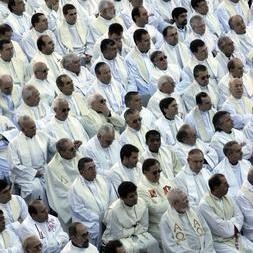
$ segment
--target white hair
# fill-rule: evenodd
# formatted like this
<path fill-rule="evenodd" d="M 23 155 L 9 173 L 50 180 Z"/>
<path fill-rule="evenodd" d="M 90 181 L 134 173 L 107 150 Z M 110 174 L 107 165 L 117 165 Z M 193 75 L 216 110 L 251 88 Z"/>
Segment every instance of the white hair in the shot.
<path fill-rule="evenodd" d="M 97 133 L 101 135 L 102 136 L 107 133 L 114 133 L 115 131 L 113 125 L 110 123 L 106 123 L 102 125 L 99 127 L 99 128 Z"/>
<path fill-rule="evenodd" d="M 62 64 L 63 68 L 65 68 L 69 66 L 72 62 L 73 61 L 77 59 L 81 59 L 80 58 L 77 54 L 72 53 L 70 54 L 66 54 L 62 59 Z"/>
<path fill-rule="evenodd" d="M 203 22 L 204 22 L 203 18 L 201 16 L 197 15 L 193 16 L 190 20 L 190 25 L 193 29 L 193 25 L 194 26 L 198 23 L 202 21 Z"/>
<path fill-rule="evenodd" d="M 52 106 L 54 110 L 59 107 L 59 104 L 63 103 L 67 103 L 68 105 L 68 101 L 64 98 L 60 97 L 56 97 L 53 102 L 52 105 Z"/>
<path fill-rule="evenodd" d="M 160 77 L 158 81 L 158 87 L 159 91 L 164 84 L 165 83 L 173 81 L 173 78 L 171 76 L 167 75 L 164 75 Z"/>
<path fill-rule="evenodd" d="M 113 1 L 109 0 L 101 0 L 98 4 L 98 12 L 100 13 L 105 9 L 107 8 L 109 3 L 113 3 Z"/>
<path fill-rule="evenodd" d="M 183 192 L 182 190 L 178 188 L 173 188 L 175 189 L 171 189 L 167 194 L 167 198 L 171 206 L 174 206 L 174 203 L 178 201 L 180 198 L 181 200 L 182 194 L 184 194 L 184 190 Z"/>
<path fill-rule="evenodd" d="M 43 66 L 48 66 L 43 62 L 35 62 L 33 65 L 33 72 L 39 71 L 37 70 L 39 69 Z"/>
<path fill-rule="evenodd" d="M 96 101 L 96 100 L 99 96 L 104 97 L 99 93 L 95 93 L 91 94 L 90 96 L 88 96 L 87 100 L 87 104 L 89 108 L 91 108 L 91 104 L 95 101 Z"/>
<path fill-rule="evenodd" d="M 30 121 L 34 121 L 30 116 L 26 115 L 21 115 L 23 116 L 20 116 L 18 120 L 18 124 L 20 127 L 21 128 L 22 128 L 25 122 Z"/>
<path fill-rule="evenodd" d="M 25 100 L 30 97 L 32 96 L 34 91 L 38 91 L 39 92 L 37 88 L 35 86 L 31 85 L 25 85 L 23 88 L 22 92 L 22 96 L 23 100 Z"/>

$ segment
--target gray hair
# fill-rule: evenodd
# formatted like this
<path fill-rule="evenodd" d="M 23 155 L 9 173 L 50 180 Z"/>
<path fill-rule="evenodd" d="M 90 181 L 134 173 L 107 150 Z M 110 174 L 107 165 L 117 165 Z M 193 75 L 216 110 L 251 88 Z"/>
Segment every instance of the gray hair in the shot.
<path fill-rule="evenodd" d="M 100 96 L 103 97 L 101 94 L 96 92 L 97 93 L 93 93 L 89 96 L 88 96 L 87 100 L 87 104 L 89 108 L 91 108 L 91 104 Z"/>
<path fill-rule="evenodd" d="M 203 23 L 204 21 L 202 17 L 198 15 L 194 15 L 190 20 L 190 26 L 193 28 L 196 24 L 197 23 L 202 21 Z"/>
<path fill-rule="evenodd" d="M 98 12 L 100 13 L 105 9 L 108 7 L 108 3 L 114 3 L 110 0 L 101 0 L 98 4 Z"/>
<path fill-rule="evenodd" d="M 66 54 L 62 59 L 62 64 L 63 68 L 66 68 L 64 69 L 68 68 L 68 67 L 72 62 L 73 61 L 76 59 L 79 59 L 80 61 L 80 57 L 76 54 L 72 53 L 70 54 Z"/>
<path fill-rule="evenodd" d="M 178 188 L 173 188 L 175 189 L 171 189 L 167 194 L 167 198 L 171 206 L 173 207 L 176 201 L 177 202 L 180 198 L 181 200 L 181 195 L 184 194 L 185 194 L 185 192 Z"/>
<path fill-rule="evenodd" d="M 23 100 L 25 100 L 33 95 L 33 92 L 37 90 L 39 92 L 37 88 L 35 86 L 31 85 L 25 85 L 22 90 L 22 96 Z"/>
<path fill-rule="evenodd" d="M 43 62 L 35 62 L 33 65 L 33 71 L 34 73 L 38 71 L 38 69 L 40 69 L 43 65 L 46 66 L 48 66 Z"/>
<path fill-rule="evenodd" d="M 26 115 L 21 115 L 23 116 L 20 116 L 18 120 L 18 124 L 20 127 L 21 128 L 22 128 L 25 122 L 30 121 L 34 121 L 30 116 Z"/>
<path fill-rule="evenodd" d="M 225 45 L 228 40 L 231 40 L 231 38 L 227 36 L 222 36 L 218 39 L 218 43 L 217 43 L 220 50 L 222 50 L 223 49 Z"/>
<path fill-rule="evenodd" d="M 23 243 L 23 247 L 26 253 L 28 249 L 31 245 L 30 244 L 31 239 L 32 240 L 38 240 L 36 241 L 40 242 L 39 238 L 35 235 L 30 235 L 24 239 Z"/>
<path fill-rule="evenodd" d="M 60 103 L 67 103 L 68 105 L 68 101 L 64 98 L 60 97 L 56 97 L 54 100 L 52 105 L 53 109 L 58 108 Z"/>
<path fill-rule="evenodd" d="M 172 77 L 168 75 L 164 75 L 160 77 L 158 81 L 158 87 L 159 91 L 164 84 L 165 83 L 169 82 L 174 81 Z"/>
<path fill-rule="evenodd" d="M 59 140 L 56 142 L 56 150 L 59 152 L 65 151 L 66 149 L 66 143 L 70 142 L 71 140 L 67 138 L 63 138 Z"/>
<path fill-rule="evenodd" d="M 103 124 L 103 125 L 99 127 L 97 134 L 100 134 L 102 136 L 107 133 L 109 133 L 109 132 L 113 134 L 115 131 L 113 125 L 110 123 L 107 123 Z"/>

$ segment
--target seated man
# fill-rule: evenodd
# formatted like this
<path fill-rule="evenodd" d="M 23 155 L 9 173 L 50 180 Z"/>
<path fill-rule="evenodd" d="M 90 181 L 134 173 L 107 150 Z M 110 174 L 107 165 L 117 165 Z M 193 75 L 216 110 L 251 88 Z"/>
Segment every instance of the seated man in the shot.
<path fill-rule="evenodd" d="M 212 140 L 211 139 L 215 132 L 214 129 L 212 122 L 213 117 L 216 112 L 216 111 L 212 106 L 212 102 L 210 96 L 205 92 L 201 92 L 197 94 L 195 98 L 196 102 L 196 106 L 186 115 L 185 119 L 185 123 L 191 125 L 189 126 L 193 127 L 196 132 L 198 138 L 199 138 L 204 142 L 208 143 Z"/>
<path fill-rule="evenodd" d="M 22 245 L 18 236 L 12 231 L 5 227 L 5 219 L 3 211 L 0 208 L 0 252 L 5 253 L 11 252 L 16 253 L 22 252 Z"/>
<path fill-rule="evenodd" d="M 21 238 L 25 238 L 30 235 L 36 235 L 40 240 L 42 244 L 42 249 L 44 253 L 49 252 L 60 253 L 61 249 L 65 246 L 68 241 L 68 234 L 63 231 L 59 221 L 56 217 L 49 214 L 46 205 L 40 200 L 34 200 L 29 203 L 28 210 L 29 214 L 26 218 L 22 223 L 19 232 Z"/>
<path fill-rule="evenodd" d="M 177 173 L 179 172 L 182 167 L 182 166 L 177 157 L 176 154 L 171 147 L 165 145 L 161 145 L 161 135 L 158 131 L 154 130 L 151 130 L 146 133 L 145 137 L 147 146 L 146 150 L 142 153 L 140 160 L 143 163 L 144 160 L 148 158 L 153 158 L 159 161 L 160 165 L 161 165 L 162 171 L 163 176 L 170 180 L 172 180 Z"/>
<path fill-rule="evenodd" d="M 137 187 L 134 183 L 127 181 L 121 183 L 118 189 L 119 199 L 113 202 L 105 216 L 104 221 L 106 225 L 106 229 L 103 235 L 103 242 L 107 243 L 111 240 L 120 240 L 124 246 L 127 252 L 141 252 L 145 250 L 148 253 L 160 253 L 158 243 L 152 235 L 148 233 L 148 209 L 144 201 L 140 198 L 138 198 L 137 191 Z"/>
<path fill-rule="evenodd" d="M 17 187 L 20 188 L 21 193 L 21 197 L 25 198 L 28 202 L 31 199 L 36 199 L 41 198 L 46 204 L 45 186 L 44 175 L 46 166 L 51 153 L 55 152 L 55 140 L 50 137 L 41 131 L 37 131 L 35 123 L 33 119 L 28 116 L 21 116 L 18 122 L 21 130 L 19 134 L 13 139 L 9 145 L 9 161 L 11 165 L 12 175 L 12 179 L 13 183 L 17 184 Z"/>
<path fill-rule="evenodd" d="M 40 240 L 37 236 L 30 236 L 26 238 L 23 243 L 23 248 L 25 253 L 42 253 L 42 244 Z"/>
<path fill-rule="evenodd" d="M 210 190 L 202 199 L 200 202 L 199 209 L 201 214 L 206 221 L 211 231 L 216 252 L 220 253 L 223 252 L 237 253 L 242 252 L 251 252 L 253 248 L 253 243 L 244 237 L 240 233 L 243 223 L 243 216 L 239 208 L 227 194 L 229 186 L 225 177 L 221 174 L 214 174 L 209 180 L 208 182 Z"/>
<path fill-rule="evenodd" d="M 168 253 L 183 252 L 202 252 L 215 253 L 213 245 L 212 236 L 209 228 L 207 224 L 200 214 L 191 207 L 188 200 L 187 194 L 182 191 L 178 189 L 173 189 L 168 192 L 169 209 L 163 214 L 161 219 L 160 226 L 161 236 L 164 252 Z"/>
<path fill-rule="evenodd" d="M 102 175 L 107 176 L 109 172 L 109 170 L 114 164 L 120 160 L 119 152 L 120 148 L 120 144 L 119 144 L 118 140 L 115 139 L 115 131 L 113 125 L 109 123 L 105 123 L 98 129 L 97 134 L 90 139 L 87 143 L 84 148 L 84 154 L 88 157 L 92 158 L 94 161 L 96 165 L 97 171 L 98 174 Z"/>
<path fill-rule="evenodd" d="M 138 156 L 139 152 L 138 148 L 130 144 L 127 144 L 123 145 L 120 151 L 120 160 L 111 167 L 108 177 L 110 180 L 115 191 L 115 192 L 117 196 L 117 190 L 120 184 L 124 181 L 129 181 L 135 183 L 136 185 L 138 184 L 140 180 L 142 175 L 141 170 L 141 165 L 138 161 Z"/>
<path fill-rule="evenodd" d="M 71 220 L 70 207 L 69 203 L 70 202 L 66 201 L 68 195 L 68 191 L 72 183 L 79 174 L 78 169 L 78 162 L 81 158 L 80 154 L 77 150 L 80 143 L 76 142 L 72 142 L 70 139 L 64 138 L 59 140 L 56 144 L 56 148 L 57 152 L 47 166 L 45 175 L 47 198 L 50 206 L 58 215 L 59 220 L 62 224 L 66 224 Z"/>
<path fill-rule="evenodd" d="M 161 133 L 162 141 L 164 144 L 169 145 L 175 145 L 176 141 L 176 136 L 178 131 L 183 124 L 184 123 L 182 119 L 180 117 L 178 113 L 178 106 L 176 100 L 172 97 L 169 97 L 162 99 L 159 104 L 160 109 L 163 115 L 158 118 L 154 123 L 154 127 Z"/>
<path fill-rule="evenodd" d="M 110 241 L 105 245 L 104 249 L 104 253 L 126 253 L 125 249 L 123 245 L 120 240 L 112 240 L 114 241 Z"/>
<path fill-rule="evenodd" d="M 82 224 L 83 223 L 77 222 L 73 222 L 69 227 L 69 231 L 68 229 L 70 241 L 68 242 L 61 252 L 62 253 L 85 253 L 98 253 L 98 251 L 96 247 L 92 244 L 89 241 L 89 233 L 87 227 Z"/>
<path fill-rule="evenodd" d="M 169 179 L 164 177 L 161 173 L 163 168 L 162 169 L 158 160 L 151 158 L 147 158 L 149 159 L 144 160 L 142 167 L 143 176 L 141 180 L 138 185 L 138 196 L 144 200 L 147 206 L 149 213 L 149 223 L 148 232 L 157 239 L 157 240 L 161 245 L 161 237 L 159 228 L 160 220 L 162 216 L 168 208 L 167 193 L 174 187 L 173 178 Z"/>
<path fill-rule="evenodd" d="M 225 157 L 214 169 L 214 173 L 218 173 L 223 174 L 226 178 L 229 185 L 228 195 L 232 198 L 235 198 L 244 181 L 246 180 L 248 172 L 249 171 L 251 167 L 251 163 L 247 160 L 243 159 L 242 147 L 238 142 L 234 141 L 229 141 L 224 145 L 223 150 Z"/>
<path fill-rule="evenodd" d="M 212 138 L 210 146 L 215 149 L 218 155 L 220 161 L 225 157 L 223 152 L 223 148 L 226 143 L 230 141 L 235 141 L 239 143 L 242 147 L 243 157 L 245 159 L 249 159 L 252 155 L 252 146 L 250 142 L 246 137 L 243 132 L 234 128 L 233 127 L 233 122 L 229 113 L 225 111 L 218 111 L 213 117 L 213 121 L 212 121 L 215 129 L 215 133 Z"/>
<path fill-rule="evenodd" d="M 247 238 L 251 241 L 253 241 L 253 225 L 252 227 L 253 215 L 252 211 L 253 206 L 252 197 L 253 177 L 253 168 L 251 168 L 248 172 L 247 177 L 244 181 L 240 189 L 236 198 L 236 202 L 244 216 L 243 231 L 244 236 Z"/>
<path fill-rule="evenodd" d="M 209 191 L 208 184 L 208 180 L 211 175 L 210 171 L 209 171 L 204 167 L 203 166 L 204 162 L 204 158 L 203 154 L 201 150 L 196 148 L 189 151 L 187 159 L 187 163 L 181 170 L 177 175 L 175 178 L 176 185 L 180 188 L 186 193 L 187 193 L 190 206 L 193 207 L 193 206 L 197 208 L 200 201 L 204 194 L 208 191 Z"/>
<path fill-rule="evenodd" d="M 5 221 L 7 228 L 15 232 L 17 232 L 19 228 L 21 222 L 27 217 L 28 213 L 27 206 L 25 202 L 21 197 L 17 195 L 11 194 L 11 184 L 9 183 L 5 180 L 0 180 L 0 208 L 2 211 L 4 215 Z"/>
<path fill-rule="evenodd" d="M 147 131 L 147 128 L 143 125 L 142 124 L 142 119 L 138 110 L 135 110 L 129 109 L 124 113 L 124 117 L 127 125 L 125 130 L 121 133 L 120 139 L 121 145 L 127 144 L 131 144 L 137 147 L 141 153 L 145 150 L 146 146 L 145 141 L 145 135 Z"/>
<path fill-rule="evenodd" d="M 99 248 L 101 243 L 102 229 L 102 221 L 104 217 L 104 214 L 109 206 L 111 199 L 111 188 L 108 183 L 106 179 L 100 175 L 97 175 L 96 171 L 96 167 L 94 161 L 90 158 L 86 157 L 79 160 L 78 164 L 78 168 L 80 175 L 76 178 L 71 187 L 69 191 L 69 196 L 68 200 L 70 204 L 73 222 L 78 221 L 84 224 L 89 230 L 91 240 L 95 246 Z"/>

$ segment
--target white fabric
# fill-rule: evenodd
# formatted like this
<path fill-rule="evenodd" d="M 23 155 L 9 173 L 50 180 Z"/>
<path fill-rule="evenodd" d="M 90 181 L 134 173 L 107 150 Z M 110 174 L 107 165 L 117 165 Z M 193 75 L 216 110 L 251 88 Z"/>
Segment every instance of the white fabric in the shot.
<path fill-rule="evenodd" d="M 23 250 L 21 242 L 17 235 L 12 231 L 7 229 L 6 229 L 0 233 L 0 249 L 1 253 L 23 253 Z"/>
<path fill-rule="evenodd" d="M 90 243 L 89 242 L 89 247 L 87 248 L 80 248 L 73 245 L 71 241 L 69 241 L 66 246 L 65 246 L 61 252 L 62 253 L 99 253 L 96 247 Z"/>

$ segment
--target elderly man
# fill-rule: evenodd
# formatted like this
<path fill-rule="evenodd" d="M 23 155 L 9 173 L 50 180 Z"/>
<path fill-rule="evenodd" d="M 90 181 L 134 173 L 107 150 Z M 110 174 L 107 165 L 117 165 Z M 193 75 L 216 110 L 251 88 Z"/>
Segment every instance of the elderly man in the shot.
<path fill-rule="evenodd" d="M 178 39 L 178 33 L 177 29 L 173 26 L 169 25 L 163 31 L 164 42 L 160 50 L 164 52 L 170 60 L 171 63 L 177 65 L 182 69 L 186 66 L 186 64 L 190 59 L 190 52 L 187 46 L 182 42 Z"/>
<path fill-rule="evenodd" d="M 229 112 L 233 121 L 233 124 L 236 129 L 243 129 L 247 123 L 253 120 L 253 114 L 252 116 L 253 108 L 253 101 L 243 94 L 244 89 L 242 80 L 238 78 L 236 78 L 229 81 L 229 90 L 231 95 L 226 99 L 222 107 L 223 110 Z"/>
<path fill-rule="evenodd" d="M 69 191 L 69 200 L 71 208 L 72 217 L 73 221 L 78 221 L 86 225 L 89 230 L 91 240 L 96 247 L 100 247 L 102 232 L 102 221 L 104 217 L 105 212 L 109 206 L 111 199 L 111 188 L 108 183 L 106 179 L 100 175 L 97 175 L 96 171 L 96 167 L 94 161 L 90 158 L 86 157 L 79 160 L 78 164 L 78 168 L 80 175 L 76 178 L 71 187 Z"/>
<path fill-rule="evenodd" d="M 182 126 L 181 127 L 178 132 L 176 137 L 177 139 L 177 144 L 173 147 L 175 147 L 175 151 L 178 156 L 179 159 L 182 164 L 186 164 L 187 155 L 190 150 L 194 148 L 197 148 L 203 151 L 203 155 L 204 153 L 205 165 L 211 172 L 218 163 L 218 156 L 215 150 L 211 147 L 196 137 L 196 133 L 194 129 L 189 125 L 186 124 Z"/>
<path fill-rule="evenodd" d="M 42 253 L 42 244 L 40 240 L 37 236 L 35 236 L 33 235 L 28 237 L 24 240 L 23 244 L 23 248 L 25 253 Z"/>
<path fill-rule="evenodd" d="M 236 141 L 242 146 L 243 158 L 248 159 L 250 159 L 252 155 L 252 146 L 250 142 L 246 137 L 243 132 L 234 128 L 233 127 L 233 122 L 229 113 L 225 111 L 219 111 L 213 116 L 213 120 L 212 121 L 214 126 L 215 132 L 210 143 L 211 147 L 215 149 L 219 157 L 219 161 L 220 161 L 225 157 L 223 152 L 223 148 L 226 143 L 230 141 Z"/>
<path fill-rule="evenodd" d="M 210 75 L 209 75 L 207 67 L 204 65 L 199 64 L 194 67 L 193 72 L 194 78 L 195 80 L 183 91 L 182 98 L 185 104 L 185 106 L 188 112 L 194 108 L 195 104 L 195 99 L 196 95 L 200 92 L 206 92 L 210 97 L 212 101 L 213 107 L 217 109 L 219 105 L 219 97 L 218 88 L 209 82 Z"/>
<path fill-rule="evenodd" d="M 78 165 L 78 161 L 82 158 L 79 152 L 77 152 L 79 145 L 79 143 L 71 141 L 70 139 L 64 138 L 57 141 L 56 146 L 57 152 L 49 163 L 45 173 L 46 189 L 49 205 L 58 215 L 58 217 L 63 226 L 67 224 L 71 218 L 70 210 L 70 206 L 68 201 L 66 201 L 68 191 L 72 183 L 79 174 L 77 169 Z"/>
<path fill-rule="evenodd" d="M 200 202 L 199 209 L 201 214 L 206 221 L 211 231 L 216 252 L 221 253 L 229 252 L 233 253 L 246 252 L 251 252 L 253 247 L 253 243 L 244 237 L 240 233 L 243 223 L 243 216 L 239 208 L 234 202 L 227 194 L 229 186 L 227 181 L 223 174 L 214 174 L 209 180 L 208 182 L 210 190 L 202 199 Z"/>
<path fill-rule="evenodd" d="M 200 201 L 204 194 L 209 191 L 208 184 L 208 180 L 211 175 L 210 171 L 208 171 L 204 166 L 203 168 L 204 161 L 204 157 L 203 152 L 199 149 L 193 149 L 189 151 L 187 159 L 187 163 L 180 171 L 176 176 L 175 179 L 176 185 L 181 188 L 186 193 L 187 193 L 190 206 L 193 207 L 193 206 L 197 208 Z"/>
<path fill-rule="evenodd" d="M 148 130 L 143 124 L 142 126 L 142 118 L 141 118 L 138 110 L 136 110 L 128 109 L 124 114 L 124 116 L 127 126 L 125 130 L 122 133 L 120 137 L 120 141 L 122 145 L 127 144 L 131 144 L 137 147 L 141 153 L 145 150 L 146 146 L 145 141 L 145 135 Z"/>
<path fill-rule="evenodd" d="M 111 72 L 109 65 L 104 62 L 98 62 L 95 67 L 95 72 L 97 80 L 96 80 L 90 88 L 88 92 L 90 94 L 96 92 L 100 93 L 103 97 L 105 97 L 113 111 L 118 114 L 121 114 L 125 106 L 123 101 L 124 101 L 125 90 L 120 83 L 116 82 L 112 77 Z"/>
<path fill-rule="evenodd" d="M 162 216 L 168 208 L 168 202 L 166 196 L 169 191 L 174 187 L 174 183 L 172 182 L 172 178 L 169 179 L 162 176 L 162 169 L 158 160 L 151 158 L 147 158 L 149 159 L 144 160 L 142 167 L 143 176 L 141 180 L 138 185 L 138 193 L 139 197 L 143 199 L 148 207 L 149 215 L 149 226 L 148 230 L 157 240 L 161 245 L 161 236 L 159 228 L 160 220 Z"/>
<path fill-rule="evenodd" d="M 24 221 L 23 221 L 19 231 L 20 237 L 24 239 L 29 235 L 36 235 L 41 240 L 42 244 L 42 248 L 43 252 L 48 253 L 54 252 L 55 253 L 60 253 L 61 249 L 65 246 L 68 241 L 68 234 L 63 231 L 59 221 L 56 217 L 49 214 L 46 205 L 40 200 L 34 200 L 29 203 L 28 210 L 29 214 Z"/>
<path fill-rule="evenodd" d="M 14 50 L 12 42 L 9 40 L 1 40 L 0 43 L 0 69 L 1 75 L 3 74 L 7 74 L 11 76 L 13 80 L 13 83 L 19 86 L 23 86 L 24 84 L 28 79 L 28 69 L 27 64 L 24 64 L 23 60 L 17 57 L 14 57 Z"/>
<path fill-rule="evenodd" d="M 178 189 L 173 189 L 168 192 L 169 209 L 163 214 L 160 224 L 161 237 L 164 251 L 167 253 L 182 252 L 207 252 L 214 253 L 212 237 L 210 230 L 207 224 L 200 214 L 192 208 L 189 204 L 188 198 L 187 194 L 182 191 Z"/>
<path fill-rule="evenodd" d="M 4 179 L 0 181 L 0 208 L 2 211 L 4 215 L 5 223 L 7 228 L 15 232 L 16 233 L 20 227 L 20 223 L 27 217 L 28 213 L 27 206 L 25 202 L 21 197 L 17 195 L 11 194 L 11 189 L 12 191 L 11 184 Z"/>
<path fill-rule="evenodd" d="M 49 69 L 49 73 L 48 71 L 49 76 L 51 76 L 53 80 L 56 80 L 57 76 L 62 73 L 62 69 L 61 62 L 62 58 L 54 49 L 55 47 L 53 39 L 47 35 L 42 35 L 38 38 L 37 43 L 38 51 L 33 57 L 31 61 L 32 65 L 33 64 L 37 62 L 44 62 L 47 66 Z"/>
<path fill-rule="evenodd" d="M 81 66 L 81 58 L 76 54 L 72 53 L 64 56 L 62 61 L 62 65 L 64 69 L 64 73 L 68 75 L 73 81 L 75 87 L 78 91 L 84 95 L 86 95 L 87 92 L 90 87 L 90 84 L 94 82 L 95 81 L 95 77 L 91 74 L 87 68 L 83 66 Z"/>
<path fill-rule="evenodd" d="M 228 181 L 229 187 L 228 195 L 233 198 L 235 198 L 238 192 L 246 178 L 249 171 L 251 167 L 251 163 L 247 160 L 243 159 L 242 148 L 240 144 L 239 144 L 235 141 L 229 141 L 224 145 L 223 150 L 225 157 L 214 169 L 214 173 L 219 173 L 224 175 Z"/>
<path fill-rule="evenodd" d="M 196 95 L 195 101 L 196 99 L 196 106 L 186 115 L 185 119 L 185 123 L 188 124 L 193 127 L 196 132 L 198 138 L 199 138 L 204 142 L 209 143 L 215 131 L 212 122 L 213 117 L 216 112 L 216 111 L 212 106 L 212 102 L 210 97 L 207 93 L 203 92 L 201 92 Z"/>
<path fill-rule="evenodd" d="M 159 104 L 161 100 L 167 97 L 174 97 L 178 105 L 178 110 L 180 115 L 184 116 L 185 112 L 185 107 L 179 94 L 175 91 L 174 90 L 176 85 L 172 77 L 171 77 L 167 75 L 162 75 L 159 79 L 157 84 L 158 88 L 156 92 L 152 95 L 148 102 L 147 107 L 154 115 L 157 119 L 161 116 L 163 115 L 160 109 Z"/>
<path fill-rule="evenodd" d="M 115 192 L 117 196 L 117 190 L 120 184 L 124 181 L 130 181 L 136 184 L 137 185 L 138 184 L 140 180 L 142 175 L 141 170 L 141 165 L 138 161 L 138 157 L 139 151 L 136 147 L 130 144 L 126 144 L 121 148 L 120 153 L 120 161 L 114 164 L 110 170 L 108 177 L 110 180 L 115 191 Z"/>
<path fill-rule="evenodd" d="M 46 204 L 45 186 L 44 175 L 48 160 L 50 156 L 50 152 L 54 152 L 55 148 L 55 141 L 43 132 L 41 131 L 37 131 L 36 126 L 34 120 L 30 117 L 25 115 L 20 117 L 18 123 L 21 130 L 19 134 L 13 139 L 9 145 L 9 161 L 11 165 L 12 169 L 12 180 L 17 186 L 21 192 L 21 197 L 25 198 L 28 202 L 31 199 L 35 199 L 42 198 Z"/>
<path fill-rule="evenodd" d="M 125 248 L 127 252 L 141 252 L 145 250 L 147 253 L 151 253 L 155 252 L 160 253 L 160 250 L 158 246 L 158 243 L 152 235 L 148 231 L 148 209 L 144 201 L 140 198 L 138 198 L 137 191 L 137 187 L 134 183 L 127 181 L 123 181 L 118 188 L 119 199 L 112 203 L 105 217 L 104 221 L 106 225 L 106 229 L 103 235 L 103 242 L 106 243 L 111 240 L 117 239 L 121 241 Z"/>
<path fill-rule="evenodd" d="M 55 114 L 51 119 L 46 126 L 46 128 L 47 132 L 57 140 L 63 138 L 68 138 L 74 141 L 78 141 L 83 145 L 82 148 L 84 147 L 85 143 L 87 143 L 89 139 L 89 137 L 87 133 L 78 119 L 72 115 L 69 115 L 69 110 L 70 110 L 68 102 L 63 98 L 59 97 L 55 99 L 53 103 L 53 107 Z"/>
<path fill-rule="evenodd" d="M 84 253 L 98 253 L 98 251 L 96 247 L 92 244 L 89 241 L 89 232 L 86 226 L 79 222 L 73 222 L 69 227 L 69 234 L 70 240 L 60 253 Z"/>
<path fill-rule="evenodd" d="M 95 162 L 98 174 L 102 175 L 107 176 L 109 172 L 109 168 L 111 168 L 114 164 L 120 160 L 119 152 L 120 148 L 120 144 L 119 144 L 118 140 L 115 140 L 115 131 L 113 125 L 109 123 L 105 123 L 98 129 L 97 134 L 90 139 L 87 143 L 84 148 L 84 152 L 86 156 L 92 158 Z"/>
<path fill-rule="evenodd" d="M 160 109 L 163 115 L 163 116 L 159 117 L 154 123 L 154 127 L 161 133 L 163 143 L 167 145 L 174 145 L 176 142 L 176 136 L 179 129 L 184 123 L 183 121 L 178 114 L 178 108 L 176 100 L 172 97 L 169 97 L 162 99 L 159 104 Z"/>
<path fill-rule="evenodd" d="M 35 62 L 33 66 L 33 75 L 29 81 L 28 80 L 27 85 L 31 85 L 35 86 L 38 90 L 40 94 L 41 101 L 46 103 L 49 105 L 51 105 L 55 96 L 56 91 L 56 87 L 53 80 L 49 77 L 48 76 L 48 72 L 49 70 L 46 64 L 42 62 Z"/>
<path fill-rule="evenodd" d="M 0 78 L 0 110 L 1 114 L 7 117 L 14 123 L 17 121 L 15 112 L 21 102 L 21 89 L 18 85 L 13 85 L 13 80 L 11 76 L 9 75 L 1 75 Z"/>

